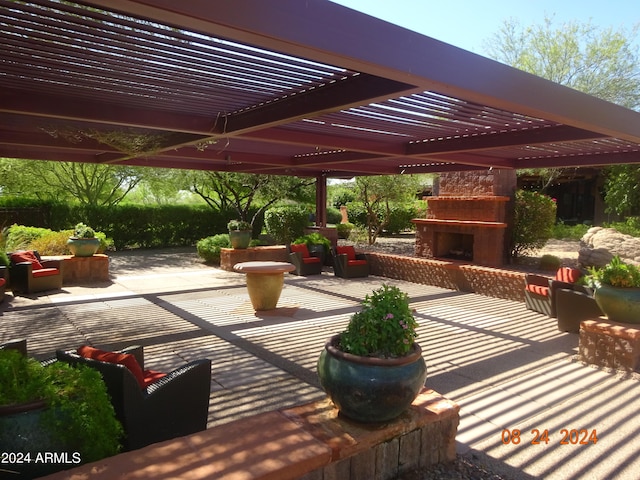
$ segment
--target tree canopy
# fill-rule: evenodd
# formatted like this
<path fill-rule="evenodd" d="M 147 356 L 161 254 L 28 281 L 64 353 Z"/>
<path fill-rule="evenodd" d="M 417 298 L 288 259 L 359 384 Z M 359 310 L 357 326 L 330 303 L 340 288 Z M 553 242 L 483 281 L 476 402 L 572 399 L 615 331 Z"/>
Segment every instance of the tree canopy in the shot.
<path fill-rule="evenodd" d="M 485 44 L 488 55 L 497 60 L 525 71 L 628 108 L 637 110 L 640 106 L 640 56 L 636 41 L 640 24 L 631 30 L 598 27 L 590 23 L 567 22 L 560 25 L 555 25 L 552 18 L 547 17 L 542 24 L 525 27 L 513 19 L 505 21 L 501 28 Z M 608 168 L 606 175 L 606 202 L 610 211 L 639 211 L 640 197 L 635 194 L 624 194 L 629 185 L 629 179 L 640 178 L 640 166 L 627 165 L 621 168 Z M 540 189 L 543 193 L 557 178 L 566 173 L 566 169 L 547 168 L 525 171 L 541 178 Z"/>

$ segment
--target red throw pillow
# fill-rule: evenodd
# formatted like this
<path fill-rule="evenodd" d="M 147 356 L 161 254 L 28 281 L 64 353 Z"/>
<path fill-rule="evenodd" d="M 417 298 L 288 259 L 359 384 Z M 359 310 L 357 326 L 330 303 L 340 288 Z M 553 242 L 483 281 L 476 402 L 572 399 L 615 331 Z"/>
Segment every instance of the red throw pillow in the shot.
<path fill-rule="evenodd" d="M 356 255 L 355 248 L 352 246 L 338 246 L 337 249 L 337 253 L 340 254 L 347 254 L 347 259 L 350 260 L 354 260 L 356 259 Z"/>
<path fill-rule="evenodd" d="M 291 252 L 296 253 L 300 252 L 301 253 L 303 258 L 309 257 L 310 255 L 308 248 L 306 244 L 293 244 L 290 246 Z"/>
<path fill-rule="evenodd" d="M 558 280 L 570 283 L 574 283 L 578 281 L 581 275 L 580 269 L 568 268 L 570 267 L 562 267 L 557 271 L 556 276 L 556 280 Z"/>
<path fill-rule="evenodd" d="M 42 269 L 43 267 L 36 256 L 33 251 L 22 251 L 16 252 L 11 254 L 11 262 L 16 263 L 27 262 L 32 263 L 32 269 L 35 270 Z"/>
<path fill-rule="evenodd" d="M 141 388 L 145 388 L 147 385 L 144 373 L 134 355 L 122 353 L 105 351 L 88 346 L 82 346 L 76 351 L 79 355 L 85 358 L 89 358 L 105 362 L 119 364 L 123 365 L 129 369 L 136 379 Z"/>

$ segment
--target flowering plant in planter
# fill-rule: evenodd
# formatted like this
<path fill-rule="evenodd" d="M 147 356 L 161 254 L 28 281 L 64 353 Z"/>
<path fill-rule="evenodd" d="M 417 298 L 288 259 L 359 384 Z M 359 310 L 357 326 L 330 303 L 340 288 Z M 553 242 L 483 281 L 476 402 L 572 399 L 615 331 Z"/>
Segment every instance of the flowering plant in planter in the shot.
<path fill-rule="evenodd" d="M 361 310 L 352 316 L 347 328 L 340 336 L 339 348 L 345 352 L 361 356 L 388 358 L 400 357 L 409 353 L 417 335 L 416 331 L 417 323 L 409 306 L 408 295 L 395 286 L 385 285 L 365 296 Z"/>
<path fill-rule="evenodd" d="M 384 285 L 365 297 L 360 311 L 352 315 L 345 331 L 330 338 L 318 359 L 317 370 L 321 385 L 341 414 L 354 420 L 362 422 L 385 422 L 397 417 L 407 410 L 424 386 L 427 370 L 420 346 L 415 341 L 417 323 L 409 306 L 408 295 L 395 286 Z"/>

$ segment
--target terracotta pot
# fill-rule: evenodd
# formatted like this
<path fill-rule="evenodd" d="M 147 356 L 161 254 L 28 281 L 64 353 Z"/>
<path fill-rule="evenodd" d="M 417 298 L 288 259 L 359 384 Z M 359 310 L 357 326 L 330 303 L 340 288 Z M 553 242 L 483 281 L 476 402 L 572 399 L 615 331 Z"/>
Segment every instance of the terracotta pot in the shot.
<path fill-rule="evenodd" d="M 321 385 L 343 416 L 357 421 L 369 423 L 390 421 L 406 411 L 424 386 L 427 374 L 427 370 L 420 346 L 414 342 L 411 353 L 403 357 L 388 359 L 358 356 L 343 352 L 337 348 L 339 341 L 339 335 L 335 335 L 327 342 L 318 361 L 317 369 Z"/>
<path fill-rule="evenodd" d="M 603 285 L 595 290 L 594 298 L 599 307 L 609 320 L 622 323 L 640 324 L 640 288 L 627 288 L 613 287 L 609 285 Z"/>

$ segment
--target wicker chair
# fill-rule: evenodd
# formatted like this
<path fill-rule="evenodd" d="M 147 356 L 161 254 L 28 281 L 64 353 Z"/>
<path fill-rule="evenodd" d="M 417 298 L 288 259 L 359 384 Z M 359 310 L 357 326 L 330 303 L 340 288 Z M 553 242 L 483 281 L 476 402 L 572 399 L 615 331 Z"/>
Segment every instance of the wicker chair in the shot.
<path fill-rule="evenodd" d="M 290 273 L 304 276 L 308 275 L 321 274 L 323 265 L 320 258 L 316 256 L 311 255 L 306 244 L 292 244 L 288 247 L 289 251 L 289 261 L 297 268 Z"/>
<path fill-rule="evenodd" d="M 11 288 L 13 292 L 26 294 L 50 290 L 61 289 L 63 283 L 62 262 L 59 260 L 43 260 L 37 251 L 21 251 L 10 254 L 11 266 Z"/>
<path fill-rule="evenodd" d="M 369 274 L 369 263 L 366 254 L 360 253 L 356 253 L 353 246 L 339 246 L 332 252 L 334 261 L 334 275 L 345 278 L 367 277 Z"/>
<path fill-rule="evenodd" d="M 594 319 L 604 315 L 597 304 L 593 296 L 593 289 L 580 285 L 573 285 L 571 289 L 560 288 L 555 291 L 555 301 L 557 317 L 557 325 L 559 331 L 574 333 L 579 333 L 580 324 L 583 320 Z"/>
<path fill-rule="evenodd" d="M 57 360 L 75 364 L 84 364 L 96 369 L 102 374 L 118 420 L 122 423 L 126 437 L 123 442 L 125 450 L 135 450 L 150 444 L 198 432 L 206 429 L 208 415 L 211 375 L 211 362 L 207 358 L 191 362 L 177 369 L 142 388 L 132 371 L 123 364 L 108 362 L 81 356 L 75 351 L 57 350 L 56 354 Z M 132 354 L 140 367 L 144 371 L 144 361 L 143 346 L 132 346 L 115 353 Z"/>
<path fill-rule="evenodd" d="M 571 289 L 574 284 L 582 275 L 581 271 L 575 268 L 561 267 L 556 273 L 555 278 L 533 274 L 527 274 L 525 277 L 525 300 L 526 308 L 546 315 L 553 318 L 557 316 L 556 312 L 555 295 L 556 290 L 563 288 Z"/>

